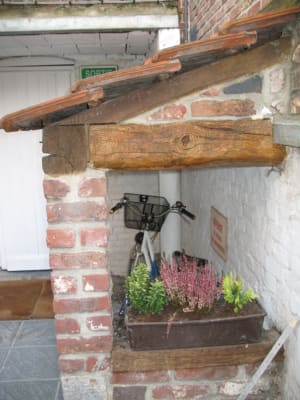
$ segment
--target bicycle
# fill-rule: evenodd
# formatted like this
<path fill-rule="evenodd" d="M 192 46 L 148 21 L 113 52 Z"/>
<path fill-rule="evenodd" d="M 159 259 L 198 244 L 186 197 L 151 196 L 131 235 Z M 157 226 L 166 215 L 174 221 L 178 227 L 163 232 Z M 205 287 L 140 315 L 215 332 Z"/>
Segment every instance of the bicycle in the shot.
<path fill-rule="evenodd" d="M 129 265 L 128 274 L 129 274 L 133 267 L 137 265 L 143 257 L 153 279 L 158 276 L 158 267 L 155 258 L 152 244 L 156 236 L 160 231 L 169 213 L 177 213 L 185 216 L 193 220 L 196 218 L 194 214 L 186 210 L 186 206 L 181 201 L 177 201 L 171 206 L 167 200 L 161 196 L 155 196 L 144 194 L 139 194 L 125 193 L 118 203 L 110 209 L 109 213 L 113 214 L 118 210 L 124 207 L 124 223 L 127 228 L 131 229 L 135 229 L 139 231 L 135 237 L 135 256 L 133 265 Z M 151 238 L 148 232 L 155 232 L 155 235 Z"/>
<path fill-rule="evenodd" d="M 171 206 L 167 200 L 161 196 L 155 196 L 144 194 L 125 193 L 118 203 L 110 209 L 109 213 L 113 214 L 120 209 L 124 207 L 124 223 L 127 228 L 131 229 L 135 229 L 139 231 L 135 236 L 135 245 L 133 249 L 133 256 L 131 253 L 127 274 L 129 277 L 131 270 L 141 262 L 145 262 L 148 268 L 152 280 L 159 276 L 159 270 L 152 244 L 155 238 L 160 231 L 167 217 L 171 213 L 177 213 L 193 220 L 196 218 L 194 214 L 186 210 L 186 206 L 181 201 L 177 201 Z M 118 315 L 124 315 L 127 299 L 122 302 Z M 149 234 L 150 230 L 155 233 L 151 238 Z"/>

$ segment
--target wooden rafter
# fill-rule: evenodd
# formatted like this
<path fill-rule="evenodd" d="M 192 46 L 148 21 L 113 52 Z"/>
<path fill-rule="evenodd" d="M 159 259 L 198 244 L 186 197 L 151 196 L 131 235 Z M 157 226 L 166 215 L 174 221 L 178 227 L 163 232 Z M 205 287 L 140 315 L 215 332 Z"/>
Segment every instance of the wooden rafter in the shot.
<path fill-rule="evenodd" d="M 84 111 L 64 120 L 59 121 L 58 125 L 68 125 L 72 124 L 77 125 L 88 123 L 92 124 L 117 123 L 128 119 L 166 103 L 187 95 L 197 90 L 202 90 L 214 85 L 238 78 L 242 76 L 256 73 L 275 64 L 285 61 L 290 53 L 291 43 L 290 38 L 283 38 L 279 40 L 221 60 L 175 76 L 165 81 L 158 82 L 147 88 L 140 90 L 136 90 L 126 95 L 104 103 L 92 109 Z"/>

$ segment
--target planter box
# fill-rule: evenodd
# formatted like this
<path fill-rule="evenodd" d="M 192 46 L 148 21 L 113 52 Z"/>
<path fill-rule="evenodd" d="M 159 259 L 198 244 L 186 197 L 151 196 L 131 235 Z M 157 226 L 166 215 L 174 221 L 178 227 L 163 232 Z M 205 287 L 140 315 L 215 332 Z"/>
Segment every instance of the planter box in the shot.
<path fill-rule="evenodd" d="M 146 316 L 136 315 L 133 311 L 129 309 L 126 317 L 126 321 L 129 338 L 129 342 L 132 349 L 139 350 L 186 348 L 229 345 L 258 342 L 261 337 L 263 320 L 265 313 L 258 303 L 255 302 L 247 304 L 239 314 L 234 314 L 231 306 L 220 301 L 212 312 L 185 313 L 169 308 L 163 315 L 157 316 L 148 315 Z"/>

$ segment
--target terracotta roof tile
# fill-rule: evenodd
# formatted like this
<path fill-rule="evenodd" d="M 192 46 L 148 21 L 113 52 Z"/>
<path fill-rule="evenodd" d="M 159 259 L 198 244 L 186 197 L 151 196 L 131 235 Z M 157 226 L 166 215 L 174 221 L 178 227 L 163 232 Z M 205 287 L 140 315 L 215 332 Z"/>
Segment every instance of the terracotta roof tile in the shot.
<path fill-rule="evenodd" d="M 213 62 L 237 53 L 247 51 L 248 48 L 260 46 L 267 41 L 271 41 L 280 37 L 287 23 L 295 19 L 300 10 L 300 5 L 286 9 L 259 14 L 255 16 L 242 18 L 224 25 L 220 29 L 218 35 L 204 40 L 188 43 L 162 50 L 146 61 L 144 65 L 121 70 L 75 82 L 72 87 L 73 93 L 5 116 L 0 121 L 0 127 L 8 131 L 39 129 L 54 122 L 59 121 L 88 109 L 92 104 L 101 100 L 102 104 L 111 99 L 121 97 L 138 89 L 150 87 L 156 81 L 162 79 L 168 80 L 173 75 L 182 73 Z"/>

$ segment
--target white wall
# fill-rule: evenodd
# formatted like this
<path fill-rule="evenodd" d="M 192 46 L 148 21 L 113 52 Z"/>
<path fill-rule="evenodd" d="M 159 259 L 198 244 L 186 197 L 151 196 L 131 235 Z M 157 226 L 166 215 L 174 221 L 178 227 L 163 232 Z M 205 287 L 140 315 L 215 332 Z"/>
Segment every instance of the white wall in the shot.
<path fill-rule="evenodd" d="M 197 256 L 206 257 L 225 272 L 232 271 L 242 277 L 246 285 L 254 289 L 267 313 L 277 328 L 282 331 L 292 318 L 300 318 L 300 186 L 299 182 L 300 150 L 290 149 L 282 174 L 272 171 L 268 168 L 222 168 L 207 170 L 182 171 L 182 199 L 197 215 L 197 220 L 187 228 L 183 224 L 183 246 L 189 252 Z M 289 339 L 286 349 L 285 400 L 295 400 L 299 398 L 300 388 L 300 329 Z M 210 209 L 212 205 L 228 218 L 228 259 L 226 264 L 210 247 Z"/>

